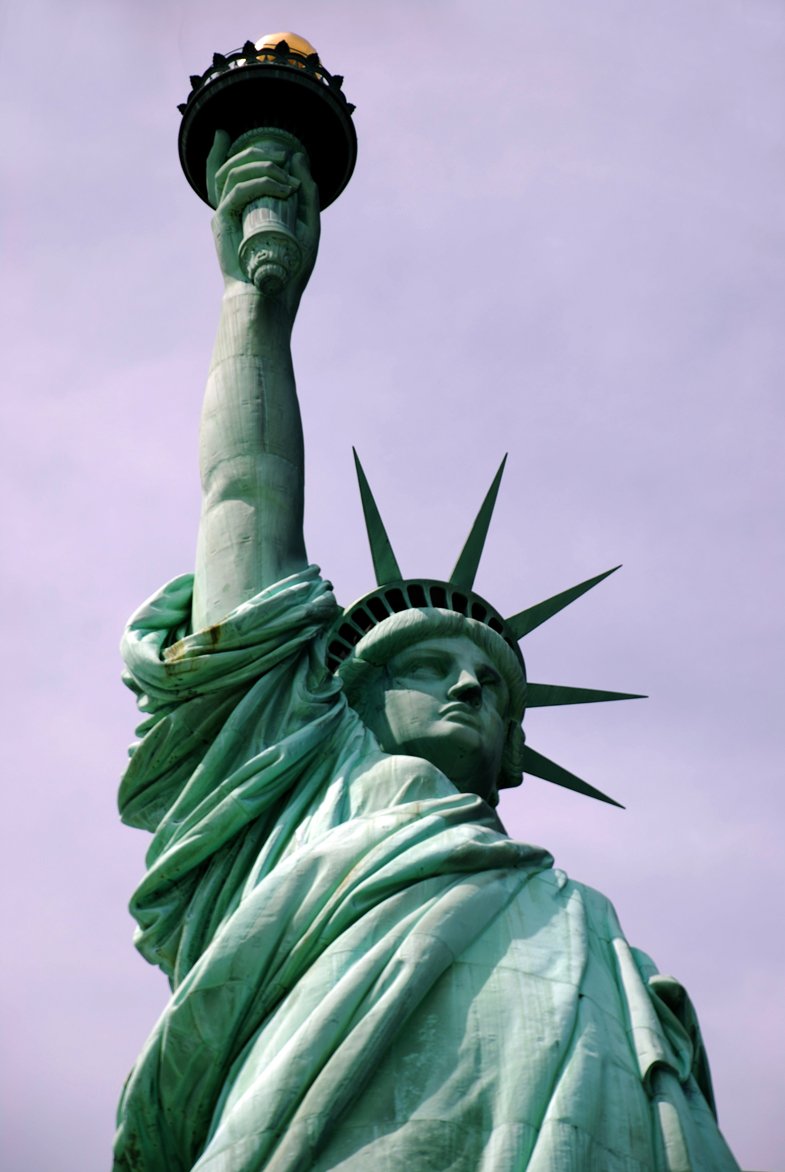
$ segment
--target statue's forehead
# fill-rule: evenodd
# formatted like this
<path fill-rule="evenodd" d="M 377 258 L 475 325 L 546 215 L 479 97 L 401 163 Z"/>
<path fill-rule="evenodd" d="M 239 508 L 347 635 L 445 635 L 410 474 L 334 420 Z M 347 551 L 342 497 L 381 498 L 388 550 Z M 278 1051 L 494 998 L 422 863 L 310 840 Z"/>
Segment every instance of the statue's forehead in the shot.
<path fill-rule="evenodd" d="M 450 635 L 437 635 L 420 638 L 397 651 L 390 658 L 390 663 L 400 660 L 405 660 L 413 656 L 430 653 L 441 654 L 458 659 L 470 658 L 476 662 L 493 665 L 493 661 L 483 648 L 467 635 L 458 633 Z"/>

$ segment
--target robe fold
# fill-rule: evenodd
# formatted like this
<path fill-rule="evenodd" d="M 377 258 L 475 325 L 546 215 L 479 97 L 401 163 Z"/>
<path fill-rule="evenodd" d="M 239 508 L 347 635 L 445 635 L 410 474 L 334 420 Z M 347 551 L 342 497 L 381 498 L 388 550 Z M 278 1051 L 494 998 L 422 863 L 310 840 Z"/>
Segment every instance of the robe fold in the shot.
<path fill-rule="evenodd" d="M 115 1172 L 361 1172 L 592 1172 L 722 1172 L 738 1168 L 716 1126 L 707 1064 L 695 1015 L 683 989 L 627 943 L 607 899 L 554 869 L 547 851 L 509 839 L 492 809 L 419 758 L 383 753 L 324 667 L 324 633 L 337 612 L 330 588 L 312 567 L 261 592 L 213 627 L 190 633 L 192 577 L 177 578 L 136 612 L 123 639 L 126 675 L 144 717 L 119 794 L 123 820 L 153 833 L 145 876 L 132 899 L 137 948 L 171 980 L 172 996 L 126 1083 L 119 1109 Z"/>

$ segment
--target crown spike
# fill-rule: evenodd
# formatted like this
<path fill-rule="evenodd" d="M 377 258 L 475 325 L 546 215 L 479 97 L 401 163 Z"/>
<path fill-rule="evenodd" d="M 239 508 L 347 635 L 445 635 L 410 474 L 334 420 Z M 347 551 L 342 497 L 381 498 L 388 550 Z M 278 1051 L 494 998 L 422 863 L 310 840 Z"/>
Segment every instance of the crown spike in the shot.
<path fill-rule="evenodd" d="M 472 589 L 487 535 L 507 457 L 505 454 L 479 511 L 459 557 L 449 579 L 450 584 L 469 590 Z"/>
<path fill-rule="evenodd" d="M 523 766 L 524 772 L 584 795 L 624 809 L 624 806 L 543 755 L 525 745 L 523 752 Z"/>
<path fill-rule="evenodd" d="M 621 567 L 617 565 L 611 569 L 584 582 L 524 610 L 505 620 L 507 626 L 514 635 L 519 640 L 556 614 Z"/>
<path fill-rule="evenodd" d="M 393 581 L 399 581 L 402 576 L 385 528 L 356 450 L 352 448 L 353 452 L 365 521 L 377 585 L 381 586 Z"/>
<path fill-rule="evenodd" d="M 570 705 L 643 698 L 648 698 L 643 695 L 601 690 L 527 682 L 526 688 L 526 699 L 525 703 L 527 708 Z"/>

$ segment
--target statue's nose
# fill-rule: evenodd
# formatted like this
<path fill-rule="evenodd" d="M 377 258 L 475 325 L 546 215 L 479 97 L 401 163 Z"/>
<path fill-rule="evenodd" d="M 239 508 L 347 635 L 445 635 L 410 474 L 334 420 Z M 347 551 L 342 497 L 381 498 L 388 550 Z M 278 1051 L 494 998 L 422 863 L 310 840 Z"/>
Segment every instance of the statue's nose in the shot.
<path fill-rule="evenodd" d="M 476 707 L 481 702 L 482 690 L 481 685 L 473 673 L 464 668 L 448 690 L 448 696 L 452 699 L 458 700 Z"/>

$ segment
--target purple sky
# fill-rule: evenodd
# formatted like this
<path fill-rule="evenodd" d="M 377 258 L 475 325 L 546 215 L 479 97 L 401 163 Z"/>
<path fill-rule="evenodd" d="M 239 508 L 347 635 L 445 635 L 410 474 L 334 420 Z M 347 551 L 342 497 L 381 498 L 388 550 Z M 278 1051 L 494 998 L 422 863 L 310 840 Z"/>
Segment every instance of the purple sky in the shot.
<path fill-rule="evenodd" d="M 119 1088 L 166 997 L 165 980 L 134 953 L 126 903 L 141 874 L 145 835 L 120 827 L 114 800 L 136 714 L 119 678 L 117 643 L 124 618 L 162 581 L 192 566 L 198 505 L 197 420 L 221 290 L 205 209 L 178 170 L 176 106 L 210 58 L 264 32 L 292 28 L 312 39 L 355 103 L 360 155 L 353 183 L 324 217 L 321 255 L 295 331 L 296 361 L 307 435 L 309 549 L 346 603 L 372 585 L 349 446 L 358 446 L 405 574 L 447 575 L 503 451 L 511 454 L 477 588 L 508 613 L 622 561 L 626 569 L 525 641 L 533 680 L 650 692 L 647 702 L 532 714 L 529 741 L 628 805 L 620 812 L 532 780 L 501 806 L 511 833 L 550 847 L 561 867 L 613 898 L 629 938 L 685 983 L 698 1007 L 711 1059 L 722 1127 L 743 1168 L 783 1168 L 783 734 L 782 369 L 785 8 L 780 0 L 530 0 L 260 3 L 195 0 L 32 0 L 2 7 L 4 324 L 3 458 L 6 721 L 4 755 L 13 815 L 6 823 L 7 1027 L 5 1172 L 105 1172 Z"/>

